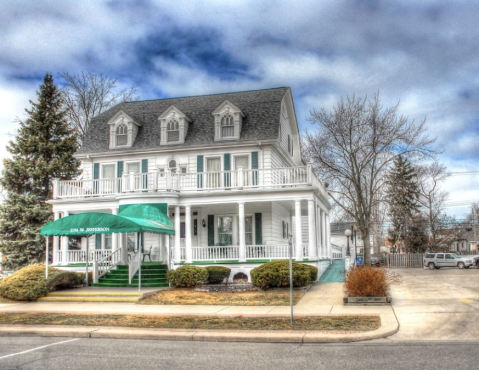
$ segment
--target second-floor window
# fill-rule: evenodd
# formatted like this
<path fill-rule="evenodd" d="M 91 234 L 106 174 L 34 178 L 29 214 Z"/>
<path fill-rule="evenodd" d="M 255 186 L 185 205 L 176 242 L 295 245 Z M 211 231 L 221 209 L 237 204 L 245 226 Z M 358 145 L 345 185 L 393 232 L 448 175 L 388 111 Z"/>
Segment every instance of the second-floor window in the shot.
<path fill-rule="evenodd" d="M 128 144 L 128 136 L 127 127 L 125 124 L 121 124 L 117 127 L 116 132 L 116 145 L 119 146 L 123 146 Z"/>
<path fill-rule="evenodd" d="M 178 142 L 179 140 L 179 125 L 178 121 L 174 120 L 170 120 L 167 125 L 167 142 Z"/>
<path fill-rule="evenodd" d="M 234 120 L 232 116 L 228 114 L 224 116 L 223 116 L 221 120 L 221 132 L 222 138 L 233 137 L 234 135 Z"/>

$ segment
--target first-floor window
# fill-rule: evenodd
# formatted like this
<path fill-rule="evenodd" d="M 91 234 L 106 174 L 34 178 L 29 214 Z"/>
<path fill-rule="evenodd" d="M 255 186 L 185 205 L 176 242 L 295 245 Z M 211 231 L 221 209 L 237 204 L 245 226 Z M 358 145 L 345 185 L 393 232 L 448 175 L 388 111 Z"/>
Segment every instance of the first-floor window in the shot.
<path fill-rule="evenodd" d="M 253 245 L 253 220 L 252 216 L 246 216 L 245 219 L 245 245 Z"/>
<path fill-rule="evenodd" d="M 218 229 L 219 245 L 223 245 L 224 246 L 233 244 L 232 235 L 233 237 L 233 217 L 231 216 L 220 216 L 217 220 L 218 224 L 217 225 Z"/>
<path fill-rule="evenodd" d="M 112 249 L 112 235 L 110 234 L 105 234 L 104 237 L 104 249 Z"/>
<path fill-rule="evenodd" d="M 127 248 L 128 252 L 132 252 L 136 250 L 136 245 L 137 233 L 128 233 L 127 236 Z"/>

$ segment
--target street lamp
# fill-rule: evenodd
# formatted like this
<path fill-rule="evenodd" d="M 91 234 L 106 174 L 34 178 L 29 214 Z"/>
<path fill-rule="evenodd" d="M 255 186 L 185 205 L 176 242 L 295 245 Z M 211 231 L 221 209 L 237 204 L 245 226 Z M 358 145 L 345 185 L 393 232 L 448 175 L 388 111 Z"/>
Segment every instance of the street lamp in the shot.
<path fill-rule="evenodd" d="M 351 236 L 352 232 L 350 229 L 346 229 L 344 232 L 344 234 L 346 237 L 347 241 L 347 245 L 346 256 L 350 256 L 352 254 L 350 254 L 349 237 Z"/>

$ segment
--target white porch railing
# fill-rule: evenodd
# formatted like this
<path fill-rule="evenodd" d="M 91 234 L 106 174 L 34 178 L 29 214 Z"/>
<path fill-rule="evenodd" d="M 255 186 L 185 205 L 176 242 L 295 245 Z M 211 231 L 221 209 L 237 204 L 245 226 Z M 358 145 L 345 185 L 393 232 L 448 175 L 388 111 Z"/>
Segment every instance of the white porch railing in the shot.
<path fill-rule="evenodd" d="M 53 181 L 53 199 L 112 196 L 123 193 L 138 192 L 174 191 L 189 192 L 208 190 L 264 188 L 304 186 L 316 186 L 323 195 L 327 196 L 325 189 L 313 172 L 310 165 L 304 166 L 284 168 L 250 169 L 241 169 L 230 171 L 226 171 L 191 173 L 185 173 L 157 172 L 124 174 L 122 178 L 109 179 Z"/>
<path fill-rule="evenodd" d="M 239 259 L 239 246 L 211 246 L 209 247 L 192 247 L 192 255 L 193 261 L 198 260 L 210 260 L 214 261 L 219 260 L 235 260 Z"/>
<path fill-rule="evenodd" d="M 137 272 L 139 269 L 141 262 L 140 253 L 139 251 L 132 255 L 132 256 L 129 262 L 129 284 L 131 284 L 134 276 Z"/>
<path fill-rule="evenodd" d="M 99 260 L 95 260 L 93 263 L 93 282 L 97 284 L 100 278 L 107 273 L 121 262 L 121 248 L 111 253 Z"/>
<path fill-rule="evenodd" d="M 332 258 L 335 259 L 341 259 L 345 258 L 345 248 L 338 247 L 332 246 Z"/>
<path fill-rule="evenodd" d="M 67 258 L 68 263 L 86 263 L 86 251 L 78 250 L 70 250 L 67 252 L 68 256 L 68 260 Z M 111 254 L 113 252 L 110 250 L 96 250 L 92 251 L 89 251 L 89 257 L 88 259 L 90 263 L 95 261 L 99 261 Z M 63 251 L 57 251 L 57 261 L 61 262 L 63 261 L 62 256 L 63 258 Z"/>

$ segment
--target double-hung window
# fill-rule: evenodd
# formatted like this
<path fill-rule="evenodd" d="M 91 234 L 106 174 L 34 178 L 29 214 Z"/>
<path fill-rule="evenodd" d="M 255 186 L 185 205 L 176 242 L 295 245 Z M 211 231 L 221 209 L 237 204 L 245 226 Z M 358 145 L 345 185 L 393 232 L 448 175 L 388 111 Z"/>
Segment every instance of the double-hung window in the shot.
<path fill-rule="evenodd" d="M 233 117 L 230 114 L 224 115 L 221 120 L 221 134 L 222 138 L 225 138 L 234 137 L 234 121 Z"/>
<path fill-rule="evenodd" d="M 217 218 L 217 227 L 218 231 L 219 245 L 224 246 L 232 245 L 233 243 L 233 217 L 231 216 L 221 216 Z"/>
<path fill-rule="evenodd" d="M 167 141 L 168 143 L 173 142 L 178 142 L 179 140 L 179 125 L 178 121 L 174 120 L 170 120 L 167 124 Z"/>
<path fill-rule="evenodd" d="M 117 127 L 116 132 L 116 146 L 124 146 L 128 144 L 128 132 L 127 127 L 125 124 L 121 124 Z"/>

